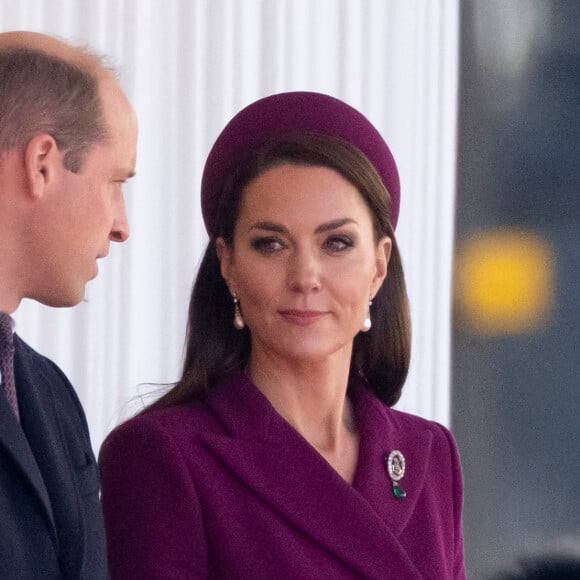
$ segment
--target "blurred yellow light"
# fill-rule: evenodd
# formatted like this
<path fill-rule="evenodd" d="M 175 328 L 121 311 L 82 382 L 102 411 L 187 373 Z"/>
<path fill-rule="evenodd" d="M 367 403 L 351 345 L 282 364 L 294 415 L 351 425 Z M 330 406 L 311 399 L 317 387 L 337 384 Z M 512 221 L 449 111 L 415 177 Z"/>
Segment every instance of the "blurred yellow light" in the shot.
<path fill-rule="evenodd" d="M 519 230 L 505 230 L 481 233 L 461 243 L 456 261 L 455 296 L 458 320 L 471 331 L 477 334 L 492 335 L 511 334 L 531 332 L 545 325 L 552 309 L 553 297 L 555 255 L 547 241 L 535 234 Z"/>

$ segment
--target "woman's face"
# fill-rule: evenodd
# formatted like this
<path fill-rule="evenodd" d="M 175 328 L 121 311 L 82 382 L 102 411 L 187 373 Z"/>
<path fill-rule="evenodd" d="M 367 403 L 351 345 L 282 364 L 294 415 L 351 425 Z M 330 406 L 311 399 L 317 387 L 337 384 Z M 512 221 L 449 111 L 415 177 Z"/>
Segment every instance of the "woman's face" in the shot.
<path fill-rule="evenodd" d="M 386 275 L 392 242 L 387 236 L 378 242 L 374 238 L 370 211 L 357 189 L 337 172 L 325 167 L 296 165 L 287 163 L 268 170 L 250 182 L 244 190 L 232 246 L 228 246 L 220 239 L 217 244 L 223 275 L 231 292 L 238 295 L 244 320 L 251 333 L 253 357 L 260 352 L 269 357 L 281 357 L 288 361 L 319 361 L 334 355 L 351 357 L 353 338 L 359 331 L 368 312 L 369 298 L 376 294 Z"/>

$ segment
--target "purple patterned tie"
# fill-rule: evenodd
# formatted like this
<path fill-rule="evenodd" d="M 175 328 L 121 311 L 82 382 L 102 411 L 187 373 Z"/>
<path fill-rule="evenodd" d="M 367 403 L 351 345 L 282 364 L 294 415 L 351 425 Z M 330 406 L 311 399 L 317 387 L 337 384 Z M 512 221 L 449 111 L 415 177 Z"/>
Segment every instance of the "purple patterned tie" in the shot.
<path fill-rule="evenodd" d="M 11 319 L 7 314 L 0 312 L 0 368 L 2 379 L 2 383 L 7 398 L 17 420 L 19 421 L 19 415 L 15 385 L 14 370 L 14 343 Z"/>

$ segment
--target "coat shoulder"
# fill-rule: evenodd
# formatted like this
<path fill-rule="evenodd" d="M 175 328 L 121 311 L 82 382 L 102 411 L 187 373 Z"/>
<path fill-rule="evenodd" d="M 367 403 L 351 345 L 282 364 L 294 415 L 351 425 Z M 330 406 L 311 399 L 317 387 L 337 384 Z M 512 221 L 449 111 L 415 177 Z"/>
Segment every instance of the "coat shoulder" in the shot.
<path fill-rule="evenodd" d="M 147 410 L 127 420 L 119 425 L 107 436 L 100 450 L 100 461 L 114 450 L 120 450 L 135 446 L 144 445 L 146 441 L 152 442 L 165 447 L 170 447 L 176 450 L 184 445 L 189 448 L 200 435 L 207 433 L 223 433 L 223 429 L 218 420 L 203 403 L 197 402 L 161 409 L 153 409 Z"/>
<path fill-rule="evenodd" d="M 439 436 L 450 433 L 449 429 L 443 425 L 435 421 L 428 419 L 406 412 L 391 408 L 385 407 L 386 413 L 392 423 L 402 429 L 428 431 L 432 432 L 435 436 Z"/>
<path fill-rule="evenodd" d="M 53 361 L 47 357 L 39 353 L 17 335 L 15 335 L 15 370 L 18 376 L 28 382 L 33 382 L 37 385 L 50 385 L 52 390 L 60 388 L 77 410 L 84 419 L 84 411 L 77 394 L 73 386 L 68 378 L 59 366 Z"/>

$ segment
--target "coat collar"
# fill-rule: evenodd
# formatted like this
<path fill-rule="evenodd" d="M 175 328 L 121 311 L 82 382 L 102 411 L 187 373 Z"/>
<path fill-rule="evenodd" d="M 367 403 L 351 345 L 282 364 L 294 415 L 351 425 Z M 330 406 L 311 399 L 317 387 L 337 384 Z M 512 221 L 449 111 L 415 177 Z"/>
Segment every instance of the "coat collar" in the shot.
<path fill-rule="evenodd" d="M 409 521 L 424 483 L 432 436 L 428 431 L 410 434 L 400 430 L 390 411 L 361 383 L 355 382 L 349 386 L 349 394 L 353 400 L 361 438 L 359 458 L 353 486 L 346 483 L 291 425 L 282 418 L 242 371 L 228 374 L 210 397 L 209 405 L 226 430 L 227 436 L 211 434 L 203 436 L 208 452 L 215 454 L 238 477 L 264 501 L 305 534 L 334 554 L 363 577 L 374 578 L 379 570 L 396 569 L 400 580 L 422 577 L 397 538 Z M 407 498 L 400 500 L 394 498 L 384 459 L 395 448 L 406 456 L 408 473 L 401 482 L 407 493 Z M 336 505 L 337 510 L 323 510 L 319 506 Z"/>

